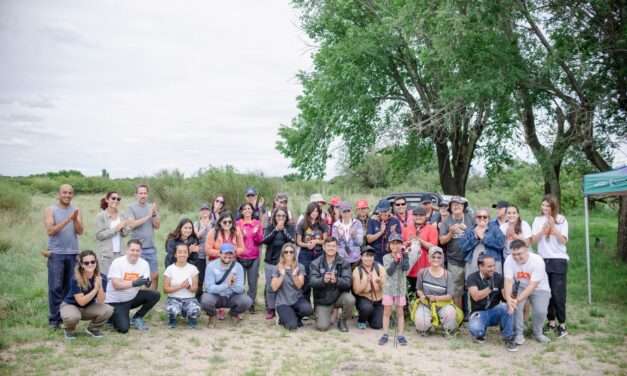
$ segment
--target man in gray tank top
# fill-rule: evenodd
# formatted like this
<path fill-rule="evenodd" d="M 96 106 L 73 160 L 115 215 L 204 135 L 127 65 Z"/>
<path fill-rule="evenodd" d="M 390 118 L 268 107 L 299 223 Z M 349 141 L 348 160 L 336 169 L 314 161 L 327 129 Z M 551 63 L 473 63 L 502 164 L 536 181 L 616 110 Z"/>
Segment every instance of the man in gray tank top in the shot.
<path fill-rule="evenodd" d="M 150 269 L 151 288 L 156 290 L 158 285 L 158 280 L 159 276 L 158 269 L 157 252 L 154 243 L 154 231 L 159 229 L 160 225 L 160 219 L 156 202 L 151 204 L 148 201 L 149 188 L 146 184 L 141 184 L 136 187 L 136 197 L 137 201 L 128 207 L 128 215 L 130 219 L 130 227 L 132 230 L 131 239 L 141 240 L 142 246 L 141 257 L 148 262 Z"/>
<path fill-rule="evenodd" d="M 61 325 L 60 306 L 69 289 L 79 248 L 78 235 L 83 234 L 83 225 L 79 209 L 71 205 L 74 193 L 71 185 L 65 184 L 60 186 L 57 196 L 58 203 L 44 209 L 44 223 L 48 236 L 48 249 L 49 253 L 47 262 L 48 272 L 49 327 L 56 329 Z"/>

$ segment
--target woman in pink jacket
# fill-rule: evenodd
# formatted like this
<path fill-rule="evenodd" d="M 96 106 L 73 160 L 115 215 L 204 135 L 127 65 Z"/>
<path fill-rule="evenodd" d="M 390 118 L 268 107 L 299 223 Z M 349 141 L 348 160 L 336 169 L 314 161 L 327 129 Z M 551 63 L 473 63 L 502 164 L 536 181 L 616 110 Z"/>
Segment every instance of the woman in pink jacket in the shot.
<path fill-rule="evenodd" d="M 239 207 L 240 214 L 240 218 L 236 223 L 237 228 L 239 229 L 242 235 L 244 245 L 243 250 L 237 252 L 237 256 L 238 262 L 242 265 L 248 286 L 248 296 L 252 299 L 253 303 L 250 308 L 250 313 L 254 313 L 257 290 L 258 275 L 260 259 L 260 251 L 259 247 L 263 239 L 264 231 L 260 221 L 253 218 L 253 206 L 249 203 L 245 203 Z"/>

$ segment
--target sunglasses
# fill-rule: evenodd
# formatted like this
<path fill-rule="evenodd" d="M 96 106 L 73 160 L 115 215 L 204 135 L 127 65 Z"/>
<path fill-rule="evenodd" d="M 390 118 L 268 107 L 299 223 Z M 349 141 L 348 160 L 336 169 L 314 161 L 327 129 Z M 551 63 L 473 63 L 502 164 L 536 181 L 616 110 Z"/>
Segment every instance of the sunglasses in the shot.
<path fill-rule="evenodd" d="M 120 197 L 110 197 L 109 200 L 115 201 L 119 201 L 118 202 L 122 200 L 122 198 Z"/>
<path fill-rule="evenodd" d="M 287 204 L 288 202 L 288 200 L 279 200 L 278 202 L 282 204 Z"/>
<path fill-rule="evenodd" d="M 290 251 L 286 250 L 285 252 L 284 250 L 284 254 L 294 254 L 295 252 L 294 251 Z"/>
<path fill-rule="evenodd" d="M 224 204 L 224 200 L 215 200 L 215 202 L 219 203 Z"/>
<path fill-rule="evenodd" d="M 487 219 L 490 217 L 486 216 L 482 216 L 478 215 L 475 217 L 478 219 Z"/>
<path fill-rule="evenodd" d="M 254 197 L 257 195 L 253 194 L 250 194 L 246 195 L 246 197 Z"/>
<path fill-rule="evenodd" d="M 232 221 L 231 220 L 228 220 L 220 222 L 224 225 L 228 225 L 232 224 Z"/>
<path fill-rule="evenodd" d="M 406 203 L 395 203 L 394 205 L 398 207 L 405 206 L 406 206 Z"/>
<path fill-rule="evenodd" d="M 96 265 L 97 263 L 96 259 L 91 261 L 84 261 L 81 263 L 85 266 L 92 265 Z"/>

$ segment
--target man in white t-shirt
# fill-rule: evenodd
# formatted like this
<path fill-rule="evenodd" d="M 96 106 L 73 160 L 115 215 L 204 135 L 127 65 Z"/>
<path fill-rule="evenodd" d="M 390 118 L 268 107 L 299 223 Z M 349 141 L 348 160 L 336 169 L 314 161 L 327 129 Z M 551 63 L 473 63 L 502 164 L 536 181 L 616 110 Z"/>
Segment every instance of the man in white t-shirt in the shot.
<path fill-rule="evenodd" d="M 105 302 L 115 308 L 112 317 L 113 327 L 120 333 L 127 333 L 131 322 L 137 330 L 148 330 L 143 318 L 154 306 L 161 299 L 158 291 L 142 288 L 150 286 L 150 268 L 148 262 L 140 258 L 142 247 L 140 240 L 132 239 L 127 244 L 126 254 L 114 260 L 109 268 L 108 281 Z M 130 310 L 138 307 L 142 307 L 135 314 L 132 320 L 129 319 Z"/>
<path fill-rule="evenodd" d="M 164 273 L 164 292 L 168 294 L 166 306 L 166 310 L 169 316 L 169 328 L 176 328 L 177 315 L 182 315 L 187 318 L 189 327 L 195 328 L 201 311 L 201 306 L 195 297 L 199 282 L 199 271 L 195 265 L 188 263 L 189 249 L 186 243 L 181 243 L 176 246 L 175 254 L 176 262 L 167 267 Z"/>
<path fill-rule="evenodd" d="M 527 299 L 531 302 L 533 319 L 532 324 L 533 334 L 536 340 L 541 343 L 547 343 L 551 340 L 543 334 L 543 325 L 547 312 L 551 293 L 543 259 L 538 254 L 530 253 L 524 241 L 517 239 L 510 243 L 512 253 L 506 260 L 504 266 L 505 288 L 505 297 L 507 301 L 509 312 L 515 312 L 515 343 L 521 346 L 524 342 L 524 321 L 523 317 L 524 307 Z"/>

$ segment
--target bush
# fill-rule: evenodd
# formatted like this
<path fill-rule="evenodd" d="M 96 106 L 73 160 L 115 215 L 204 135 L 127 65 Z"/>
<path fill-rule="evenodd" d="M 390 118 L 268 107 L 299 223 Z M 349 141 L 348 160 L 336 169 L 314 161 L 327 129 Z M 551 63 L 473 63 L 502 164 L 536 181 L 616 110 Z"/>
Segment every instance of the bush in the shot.
<path fill-rule="evenodd" d="M 1 181 L 0 184 L 0 211 L 10 211 L 18 217 L 24 217 L 29 214 L 31 207 L 31 196 L 26 190 L 16 184 L 5 181 Z"/>

